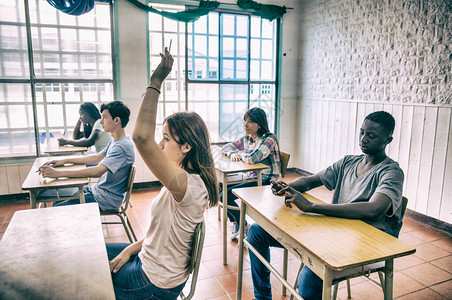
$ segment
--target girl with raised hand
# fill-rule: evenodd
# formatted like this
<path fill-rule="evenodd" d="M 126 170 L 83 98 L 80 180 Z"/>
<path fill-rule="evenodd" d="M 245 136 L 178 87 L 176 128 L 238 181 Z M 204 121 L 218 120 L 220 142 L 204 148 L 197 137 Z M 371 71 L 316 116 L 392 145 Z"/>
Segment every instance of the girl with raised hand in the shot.
<path fill-rule="evenodd" d="M 150 170 L 164 186 L 157 197 L 152 201 L 150 226 L 145 238 L 132 244 L 107 244 L 107 249 L 115 292 L 117 299 L 176 299 L 182 290 L 189 276 L 190 255 L 193 237 L 196 225 L 203 221 L 206 206 L 216 206 L 218 199 L 218 190 L 213 159 L 210 150 L 209 134 L 205 124 L 198 114 L 187 112 L 178 112 L 164 119 L 162 140 L 158 143 L 154 139 L 156 124 L 158 100 L 162 83 L 172 69 L 173 59 L 166 47 L 163 55 L 161 53 L 161 62 L 150 78 L 150 83 L 142 101 L 133 135 L 136 147 Z"/>

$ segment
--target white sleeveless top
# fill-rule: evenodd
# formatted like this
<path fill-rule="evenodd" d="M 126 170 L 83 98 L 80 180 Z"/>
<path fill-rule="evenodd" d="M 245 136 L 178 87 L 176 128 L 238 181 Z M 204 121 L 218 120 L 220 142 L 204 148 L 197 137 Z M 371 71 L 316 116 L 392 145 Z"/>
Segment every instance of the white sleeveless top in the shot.
<path fill-rule="evenodd" d="M 150 227 L 143 242 L 141 250 L 138 255 L 142 263 L 142 269 L 152 283 L 158 287 L 166 289 L 177 287 L 188 279 L 189 275 L 188 270 L 188 266 L 190 259 L 189 252 L 191 251 L 191 247 L 194 231 L 197 224 L 203 221 L 205 211 L 208 200 L 208 193 L 204 183 L 199 175 L 187 173 L 187 189 L 184 197 L 181 202 L 177 202 L 164 186 L 158 196 L 152 201 L 151 208 L 151 218 Z"/>
<path fill-rule="evenodd" d="M 101 132 L 100 136 L 95 143 L 94 146 L 96 150 L 96 154 L 100 152 L 107 146 L 111 139 L 111 135 L 108 133 L 104 132 L 101 124 L 100 123 L 101 119 L 99 119 L 94 123 L 93 130 L 100 130 Z"/>

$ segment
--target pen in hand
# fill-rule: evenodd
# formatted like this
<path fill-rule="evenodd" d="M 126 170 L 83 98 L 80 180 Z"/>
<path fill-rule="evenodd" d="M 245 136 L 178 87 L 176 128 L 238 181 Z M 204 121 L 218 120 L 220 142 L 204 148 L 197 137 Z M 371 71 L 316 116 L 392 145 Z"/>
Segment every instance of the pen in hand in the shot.
<path fill-rule="evenodd" d="M 53 167 L 54 165 L 55 164 L 50 164 L 49 167 Z M 36 173 L 40 172 L 40 168 L 38 168 L 38 171 L 37 169 Z"/>

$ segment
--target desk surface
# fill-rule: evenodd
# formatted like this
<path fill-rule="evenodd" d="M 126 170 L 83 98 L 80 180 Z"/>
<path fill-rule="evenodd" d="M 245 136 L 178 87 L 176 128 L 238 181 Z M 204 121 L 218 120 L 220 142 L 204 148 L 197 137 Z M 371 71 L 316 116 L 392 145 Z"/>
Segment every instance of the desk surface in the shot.
<path fill-rule="evenodd" d="M 71 187 L 77 187 L 89 184 L 89 178 L 61 178 L 57 179 L 49 178 L 44 178 L 37 172 L 36 172 L 41 165 L 48 161 L 54 160 L 54 157 L 41 157 L 36 159 L 29 173 L 22 186 L 22 190 L 30 190 L 54 188 Z M 79 165 L 72 165 L 57 167 L 59 169 L 61 168 L 74 170 L 78 169 L 82 169 L 86 167 L 83 163 Z M 57 160 L 63 159 L 66 157 L 58 157 Z"/>
<path fill-rule="evenodd" d="M 59 146 L 58 141 L 57 139 L 52 139 L 47 142 L 43 148 L 44 148 L 44 153 L 46 153 L 52 155 L 61 155 L 75 153 L 80 153 L 82 154 L 88 150 L 88 148 L 84 146 L 77 146 L 69 145 Z"/>
<path fill-rule="evenodd" d="M 0 243 L 0 299 L 115 299 L 100 219 L 99 209 L 96 203 L 30 210 L 16 211 Z"/>
<path fill-rule="evenodd" d="M 284 197 L 272 195 L 270 186 L 248 188 L 236 189 L 232 190 L 247 206 L 247 215 L 250 211 L 250 217 L 254 213 L 258 214 L 269 222 L 273 223 L 276 227 L 292 239 L 296 241 L 299 246 L 316 257 L 332 270 L 340 270 L 415 253 L 415 249 L 411 246 L 373 227 L 362 221 L 304 213 L 294 206 L 290 209 L 284 205 Z M 305 197 L 313 202 L 323 202 L 305 193 Z"/>
<path fill-rule="evenodd" d="M 261 163 L 253 164 L 247 164 L 242 161 L 234 162 L 226 156 L 221 153 L 221 148 L 216 146 L 212 146 L 211 149 L 212 153 L 215 163 L 215 168 L 220 171 L 226 174 L 242 172 L 246 172 L 266 169 L 269 167 L 266 165 Z"/>

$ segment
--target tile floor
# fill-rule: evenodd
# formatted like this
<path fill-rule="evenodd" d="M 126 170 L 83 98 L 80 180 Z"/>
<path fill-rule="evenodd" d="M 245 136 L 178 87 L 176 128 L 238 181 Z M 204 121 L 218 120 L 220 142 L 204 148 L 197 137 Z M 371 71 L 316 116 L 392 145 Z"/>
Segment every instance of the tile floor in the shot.
<path fill-rule="evenodd" d="M 416 254 L 395 260 L 394 289 L 394 298 L 402 300 L 411 299 L 424 299 L 428 300 L 439 299 L 452 299 L 452 235 L 406 217 L 399 238 L 404 241 L 416 247 Z M 236 274 L 238 250 L 237 242 L 231 241 L 228 245 L 228 266 L 222 266 L 222 247 L 221 224 L 217 218 L 217 208 L 206 210 L 206 220 L 207 226 L 205 243 L 198 281 L 194 300 L 211 299 L 236 299 Z M 131 198 L 133 206 L 130 210 L 129 216 L 138 238 L 143 237 L 149 224 L 149 209 L 151 201 L 158 193 L 159 189 L 134 192 Z M 360 277 L 351 281 L 352 299 L 363 299 L 370 300 L 384 299 L 380 288 L 365 278 Z M 0 238 L 2 237 L 15 211 L 29 208 L 29 201 L 0 202 Z M 104 225 L 105 242 L 128 242 L 127 237 L 121 225 Z M 244 276 L 242 299 L 248 300 L 253 298 L 252 285 L 248 253 L 245 253 Z M 295 279 L 299 264 L 297 259 L 291 257 L 289 261 L 289 278 L 292 283 Z M 282 271 L 282 249 L 272 249 L 272 259 L 278 270 Z M 272 276 L 273 299 L 289 299 L 281 296 L 281 285 L 276 278 Z M 330 199 L 330 192 L 323 188 L 319 188 L 313 191 L 314 195 L 322 199 Z M 338 294 L 338 299 L 347 299 L 346 284 L 341 282 Z M 296 175 L 288 173 L 286 181 L 291 181 Z"/>

